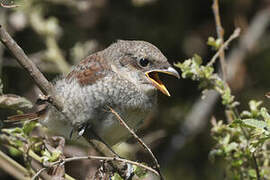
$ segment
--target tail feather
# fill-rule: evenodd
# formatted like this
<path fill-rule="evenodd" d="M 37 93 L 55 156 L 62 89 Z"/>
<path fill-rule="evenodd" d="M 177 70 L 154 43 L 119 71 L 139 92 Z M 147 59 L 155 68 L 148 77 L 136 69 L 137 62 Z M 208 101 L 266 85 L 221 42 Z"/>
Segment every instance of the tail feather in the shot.
<path fill-rule="evenodd" d="M 43 105 L 39 105 L 38 108 L 39 110 L 36 112 L 19 115 L 18 115 L 9 116 L 6 121 L 5 119 L 4 122 L 9 123 L 18 123 L 26 121 L 30 121 L 37 120 L 45 115 L 48 108 L 48 104 L 41 104 Z"/>
<path fill-rule="evenodd" d="M 9 123 L 14 123 L 26 121 L 31 120 L 37 120 L 39 117 L 40 116 L 36 113 L 30 113 L 26 114 L 18 115 L 9 116 L 6 121 L 5 119 L 4 122 Z"/>

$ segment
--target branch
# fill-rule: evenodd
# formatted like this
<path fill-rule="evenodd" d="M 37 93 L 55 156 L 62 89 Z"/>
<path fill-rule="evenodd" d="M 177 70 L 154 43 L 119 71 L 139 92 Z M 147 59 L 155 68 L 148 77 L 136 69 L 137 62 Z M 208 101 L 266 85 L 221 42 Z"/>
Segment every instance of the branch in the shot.
<path fill-rule="evenodd" d="M 157 159 L 156 158 L 150 149 L 137 135 L 125 122 L 120 116 L 117 112 L 110 107 L 109 106 L 110 111 L 116 116 L 122 126 L 124 126 L 132 135 L 139 143 L 150 155 L 154 162 L 155 168 L 158 172 L 158 176 L 159 175 L 161 180 L 163 180 L 164 179 L 160 171 L 160 166 Z"/>
<path fill-rule="evenodd" d="M 240 34 L 240 28 L 236 28 L 233 33 L 225 43 L 223 44 L 222 45 L 210 61 L 207 65 L 207 66 L 211 66 L 213 65 L 215 61 L 218 57 L 219 56 L 223 53 L 224 53 L 224 49 L 228 46 L 233 39 L 237 38 Z"/>
<path fill-rule="evenodd" d="M 256 172 L 257 180 L 261 180 L 259 167 L 255 156 L 255 153 L 252 154 L 252 159 L 254 162 L 254 164 Z"/>
<path fill-rule="evenodd" d="M 24 52 L 12 38 L 2 26 L 0 24 L 0 39 L 3 44 L 7 47 L 18 62 L 30 75 L 36 84 L 45 95 L 50 95 L 50 96 L 53 100 L 52 99 L 52 104 L 60 111 L 61 111 L 63 106 L 62 101 L 59 97 L 55 96 L 54 89 L 52 85 L 44 76 L 39 70 L 36 66 L 27 56 Z"/>
<path fill-rule="evenodd" d="M 62 160 L 61 160 L 51 163 L 49 167 L 45 167 L 39 170 L 32 179 L 33 180 L 37 177 L 38 177 L 40 173 L 41 173 L 48 168 L 54 166 L 58 165 L 62 165 L 68 162 L 79 160 L 96 160 L 111 161 L 115 161 L 122 162 L 126 164 L 130 164 L 135 165 L 139 167 L 143 168 L 159 176 L 159 172 L 158 172 L 152 168 L 140 163 L 136 162 L 121 158 L 117 157 L 112 157 L 94 156 L 83 156 L 79 157 L 76 157 L 66 158 Z"/>
<path fill-rule="evenodd" d="M 110 107 L 108 107 L 112 113 L 116 116 L 122 126 L 124 126 L 132 135 L 139 143 L 150 155 L 152 158 L 157 169 L 160 169 L 160 166 L 156 158 L 150 149 L 137 135 L 125 122 L 115 110 Z"/>
<path fill-rule="evenodd" d="M 27 170 L 28 169 L 26 169 L 14 160 L 1 151 L 0 152 L 0 167 L 5 171 L 12 176 L 17 179 L 24 180 L 29 180 L 29 174 Z"/>
<path fill-rule="evenodd" d="M 219 11 L 219 7 L 218 0 L 214 0 L 212 7 L 215 19 L 217 34 L 218 37 L 221 41 L 221 45 L 223 45 L 224 41 L 224 30 L 221 24 L 220 16 Z M 222 49 L 219 54 L 221 65 L 222 73 L 224 81 L 225 80 L 226 80 L 227 69 L 226 66 L 225 58 L 224 49 Z"/>

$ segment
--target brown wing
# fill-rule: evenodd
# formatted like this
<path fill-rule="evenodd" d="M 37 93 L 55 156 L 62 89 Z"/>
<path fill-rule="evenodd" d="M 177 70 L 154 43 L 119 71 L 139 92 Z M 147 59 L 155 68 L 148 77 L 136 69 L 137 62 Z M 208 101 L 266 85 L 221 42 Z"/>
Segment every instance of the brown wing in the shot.
<path fill-rule="evenodd" d="M 67 75 L 66 79 L 68 80 L 77 79 L 77 80 L 81 86 L 88 85 L 90 85 L 94 83 L 98 80 L 104 77 L 110 68 L 104 59 L 101 55 L 101 54 L 96 53 L 89 56 L 83 60 L 77 65 L 75 66 L 71 72 Z"/>

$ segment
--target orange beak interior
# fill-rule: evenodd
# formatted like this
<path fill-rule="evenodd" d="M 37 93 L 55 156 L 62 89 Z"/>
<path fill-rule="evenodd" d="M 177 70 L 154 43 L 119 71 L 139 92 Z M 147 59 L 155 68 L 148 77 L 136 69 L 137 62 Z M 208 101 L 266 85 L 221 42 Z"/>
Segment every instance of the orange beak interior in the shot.
<path fill-rule="evenodd" d="M 158 72 L 163 72 L 161 71 L 153 71 L 145 73 L 146 75 L 157 89 L 159 90 L 164 94 L 168 96 L 170 96 L 170 94 L 167 89 L 163 83 L 160 79 L 158 75 Z"/>

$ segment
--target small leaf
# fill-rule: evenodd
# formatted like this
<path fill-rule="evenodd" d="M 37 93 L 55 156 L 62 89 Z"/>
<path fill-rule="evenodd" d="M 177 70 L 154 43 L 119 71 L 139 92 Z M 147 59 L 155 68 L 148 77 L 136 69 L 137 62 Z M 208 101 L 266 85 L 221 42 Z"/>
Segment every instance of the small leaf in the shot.
<path fill-rule="evenodd" d="M 232 166 L 235 167 L 239 167 L 243 164 L 243 160 L 239 159 L 240 160 L 235 160 L 232 162 Z"/>
<path fill-rule="evenodd" d="M 114 173 L 114 174 L 111 178 L 111 180 L 125 180 L 122 178 L 121 177 L 118 173 Z"/>
<path fill-rule="evenodd" d="M 147 171 L 145 169 L 138 166 L 133 165 L 134 172 L 139 178 L 143 178 L 147 175 Z"/>
<path fill-rule="evenodd" d="M 61 151 L 55 150 L 52 152 L 52 154 L 48 161 L 50 162 L 54 162 L 59 159 L 59 158 L 62 153 Z"/>
<path fill-rule="evenodd" d="M 207 45 L 214 47 L 215 47 L 215 38 L 213 37 L 208 37 Z"/>
<path fill-rule="evenodd" d="M 9 149 L 8 149 L 10 154 L 13 156 L 18 156 L 22 155 L 22 152 L 18 150 L 18 149 L 13 147 L 9 147 Z"/>
<path fill-rule="evenodd" d="M 249 168 L 248 173 L 251 178 L 256 178 L 257 177 L 256 172 L 254 169 L 250 169 Z"/>
<path fill-rule="evenodd" d="M 207 42 L 207 46 L 208 45 L 212 47 L 216 50 L 218 50 L 222 44 L 222 40 L 220 38 L 216 39 L 212 37 L 209 37 Z"/>
<path fill-rule="evenodd" d="M 256 128 L 262 129 L 268 131 L 270 130 L 270 129 L 267 123 L 264 121 L 253 119 L 246 119 L 242 120 L 243 124 L 251 127 Z"/>
<path fill-rule="evenodd" d="M 195 54 L 193 58 L 192 58 L 197 65 L 201 65 L 202 63 L 202 59 L 199 55 Z"/>
<path fill-rule="evenodd" d="M 25 123 L 23 127 L 23 132 L 27 135 L 28 135 L 32 132 L 35 127 L 37 127 L 37 123 L 38 125 L 37 121 L 29 121 Z"/>
<path fill-rule="evenodd" d="M 259 107 L 262 103 L 262 101 L 258 101 L 252 100 L 249 102 L 249 105 L 251 112 L 253 116 L 253 117 L 257 117 L 259 114 L 259 108 L 258 110 Z"/>

